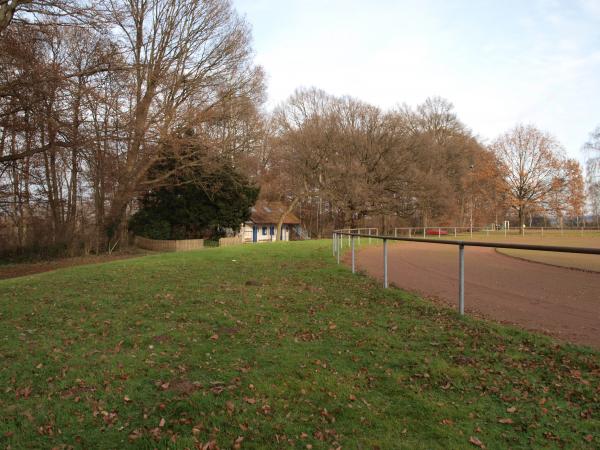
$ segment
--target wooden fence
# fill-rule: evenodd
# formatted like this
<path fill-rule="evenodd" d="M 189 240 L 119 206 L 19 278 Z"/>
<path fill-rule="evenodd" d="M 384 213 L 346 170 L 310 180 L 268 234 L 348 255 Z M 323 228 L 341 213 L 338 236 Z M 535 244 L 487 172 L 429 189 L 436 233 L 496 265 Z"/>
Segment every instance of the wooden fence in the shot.
<path fill-rule="evenodd" d="M 219 240 L 219 245 L 220 247 L 234 245 L 242 244 L 243 243 L 243 239 L 241 235 L 240 236 L 221 238 Z"/>
<path fill-rule="evenodd" d="M 149 250 L 154 251 L 175 252 L 182 251 L 199 250 L 204 248 L 204 239 L 172 240 L 155 240 L 137 236 L 135 236 L 134 242 L 138 247 Z"/>

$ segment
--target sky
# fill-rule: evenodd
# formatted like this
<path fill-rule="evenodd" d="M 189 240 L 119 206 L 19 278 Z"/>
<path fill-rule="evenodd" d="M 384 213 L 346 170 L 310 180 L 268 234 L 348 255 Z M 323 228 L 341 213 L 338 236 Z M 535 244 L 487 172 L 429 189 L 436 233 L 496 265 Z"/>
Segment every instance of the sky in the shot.
<path fill-rule="evenodd" d="M 256 62 L 263 66 L 267 75 L 268 93 L 267 107 L 271 108 L 286 99 L 299 87 L 316 87 L 335 95 L 348 95 L 387 109 L 405 103 L 414 107 L 428 97 L 441 96 L 452 102 L 459 117 L 485 144 L 519 123 L 532 124 L 552 134 L 561 142 L 569 156 L 583 161 L 582 147 L 592 130 L 600 124 L 600 0 L 251 0 L 233 0 L 234 7 L 251 24 Z"/>

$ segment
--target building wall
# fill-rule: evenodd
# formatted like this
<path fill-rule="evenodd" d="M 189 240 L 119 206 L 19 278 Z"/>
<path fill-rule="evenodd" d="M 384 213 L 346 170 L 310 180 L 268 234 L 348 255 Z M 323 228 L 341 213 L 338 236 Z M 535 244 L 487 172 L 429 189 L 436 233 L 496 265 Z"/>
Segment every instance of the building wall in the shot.
<path fill-rule="evenodd" d="M 256 226 L 258 229 L 257 238 L 257 242 L 268 242 L 276 240 L 277 224 L 257 224 L 247 223 L 242 226 L 240 233 L 244 242 L 249 243 L 253 242 L 253 226 Z M 282 230 L 282 240 L 287 241 L 289 240 L 290 232 L 289 225 L 283 225 Z M 266 234 L 263 234 L 263 228 L 266 227 Z M 270 232 L 273 231 L 273 234 Z"/>

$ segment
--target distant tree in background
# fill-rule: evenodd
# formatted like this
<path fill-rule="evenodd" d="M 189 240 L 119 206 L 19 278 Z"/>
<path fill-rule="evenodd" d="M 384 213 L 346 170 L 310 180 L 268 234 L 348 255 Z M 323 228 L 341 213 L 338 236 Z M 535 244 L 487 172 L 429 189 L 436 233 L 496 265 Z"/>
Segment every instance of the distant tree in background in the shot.
<path fill-rule="evenodd" d="M 275 110 L 268 165 L 263 170 L 265 181 L 263 194 L 273 200 L 282 200 L 297 208 L 312 234 L 321 236 L 324 227 L 361 226 L 367 221 L 381 229 L 396 226 L 429 226 L 447 223 L 466 225 L 472 215 L 475 223 L 489 223 L 504 213 L 505 195 L 496 157 L 475 139 L 457 117 L 450 102 L 440 98 L 431 98 L 414 110 L 406 106 L 388 111 L 350 97 L 337 97 L 313 88 L 299 90 Z"/>
<path fill-rule="evenodd" d="M 569 159 L 565 161 L 563 169 L 566 186 L 566 190 L 568 194 L 568 198 L 566 199 L 567 207 L 567 215 L 572 221 L 571 225 L 579 226 L 584 219 L 586 195 L 585 192 L 585 184 L 581 166 L 577 160 Z"/>
<path fill-rule="evenodd" d="M 517 212 L 520 228 L 525 224 L 526 213 L 531 210 L 538 209 L 553 196 L 559 198 L 554 203 L 562 207 L 565 200 L 559 197 L 567 184 L 564 178 L 564 159 L 562 147 L 554 137 L 529 125 L 519 125 L 498 138 L 491 146 L 502 166 L 502 173 L 506 183 L 511 206 Z"/>
<path fill-rule="evenodd" d="M 595 218 L 596 226 L 600 227 L 600 125 L 594 131 L 590 133 L 589 139 L 584 146 L 584 150 L 586 159 L 586 173 L 587 195 L 592 214 Z"/>

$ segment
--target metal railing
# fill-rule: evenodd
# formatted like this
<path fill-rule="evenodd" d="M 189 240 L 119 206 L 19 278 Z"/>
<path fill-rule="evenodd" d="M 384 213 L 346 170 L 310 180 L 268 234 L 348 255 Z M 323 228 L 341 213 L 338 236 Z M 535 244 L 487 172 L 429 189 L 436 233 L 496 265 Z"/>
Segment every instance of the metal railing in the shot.
<path fill-rule="evenodd" d="M 458 308 L 459 314 L 464 315 L 464 296 L 465 292 L 464 287 L 464 253 L 465 247 L 475 247 L 498 248 L 522 250 L 565 253 L 582 254 L 600 255 L 600 248 L 537 245 L 529 244 L 518 244 L 452 240 L 404 237 L 382 235 L 364 234 L 357 233 L 352 230 L 335 230 L 333 233 L 333 252 L 337 259 L 337 263 L 340 264 L 340 255 L 342 251 L 342 243 L 346 235 L 350 241 L 351 255 L 351 261 L 352 273 L 356 273 L 356 262 L 355 239 L 362 237 L 372 239 L 378 239 L 383 241 L 383 287 L 388 289 L 388 241 L 402 241 L 428 243 L 459 246 L 459 279 Z"/>
<path fill-rule="evenodd" d="M 351 235 L 354 235 L 358 237 L 358 245 L 360 245 L 360 237 L 367 235 L 369 244 L 371 241 L 371 235 L 378 235 L 378 228 L 349 228 L 347 229 L 342 229 L 333 231 L 335 232 L 348 234 L 348 246 L 352 245 L 351 244 Z M 340 248 L 343 248 L 343 239 L 340 242 Z"/>
<path fill-rule="evenodd" d="M 393 229 L 393 233 L 394 237 L 404 236 L 413 237 L 421 236 L 424 238 L 431 235 L 440 237 L 443 236 L 452 236 L 457 237 L 461 235 L 468 235 L 472 238 L 474 233 L 489 236 L 499 236 L 503 235 L 504 237 L 515 236 L 538 235 L 542 237 L 545 235 L 562 235 L 569 234 L 573 236 L 578 235 L 583 236 L 587 233 L 594 232 L 598 233 L 600 229 L 595 227 L 529 227 L 521 228 L 517 227 L 509 228 L 495 228 L 492 226 L 479 227 L 479 226 L 430 226 L 426 227 L 397 227 Z"/>

